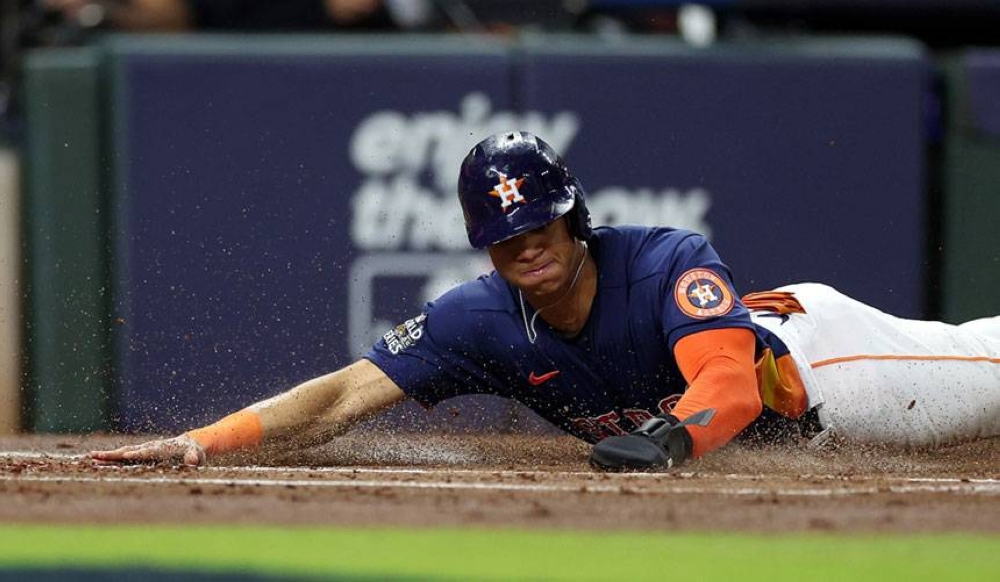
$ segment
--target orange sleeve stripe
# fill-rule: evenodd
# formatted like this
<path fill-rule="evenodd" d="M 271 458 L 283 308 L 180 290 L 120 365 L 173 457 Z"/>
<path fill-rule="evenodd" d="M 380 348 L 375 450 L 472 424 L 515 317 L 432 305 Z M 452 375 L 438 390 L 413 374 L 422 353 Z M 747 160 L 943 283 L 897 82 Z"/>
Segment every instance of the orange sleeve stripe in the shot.
<path fill-rule="evenodd" d="M 951 361 L 976 362 L 984 362 L 996 364 L 1000 364 L 1000 358 L 993 358 L 985 356 L 954 356 L 942 355 L 938 356 L 918 355 L 874 355 L 865 354 L 861 355 L 849 356 L 828 359 L 819 361 L 811 364 L 812 369 L 836 364 L 867 360 L 872 361 Z"/>
<path fill-rule="evenodd" d="M 256 447 L 263 441 L 263 426 L 258 414 L 248 409 L 244 409 L 228 416 L 208 426 L 190 431 L 186 434 L 203 446 L 208 454 L 215 454 Z"/>
<path fill-rule="evenodd" d="M 728 328 L 695 333 L 684 337 L 675 344 L 674 354 L 680 370 L 690 385 L 672 412 L 680 420 L 707 408 L 714 408 L 717 413 L 707 427 L 688 426 L 693 446 L 692 457 L 697 458 L 726 444 L 754 420 L 761 413 L 762 405 L 757 385 L 754 357 L 755 347 L 755 336 L 749 329 Z"/>

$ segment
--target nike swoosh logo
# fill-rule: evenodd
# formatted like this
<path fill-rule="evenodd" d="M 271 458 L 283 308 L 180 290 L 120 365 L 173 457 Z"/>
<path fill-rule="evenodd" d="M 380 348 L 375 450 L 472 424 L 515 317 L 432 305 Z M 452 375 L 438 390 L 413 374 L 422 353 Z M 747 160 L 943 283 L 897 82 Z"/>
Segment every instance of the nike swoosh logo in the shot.
<path fill-rule="evenodd" d="M 759 317 L 771 317 L 780 318 L 782 322 L 778 325 L 784 325 L 788 320 L 790 316 L 788 314 L 768 313 L 764 313 L 759 315 Z"/>
<path fill-rule="evenodd" d="M 529 374 L 528 381 L 532 386 L 538 386 L 556 376 L 560 374 L 560 370 L 553 370 L 553 371 L 543 374 L 537 377 L 533 371 Z"/>

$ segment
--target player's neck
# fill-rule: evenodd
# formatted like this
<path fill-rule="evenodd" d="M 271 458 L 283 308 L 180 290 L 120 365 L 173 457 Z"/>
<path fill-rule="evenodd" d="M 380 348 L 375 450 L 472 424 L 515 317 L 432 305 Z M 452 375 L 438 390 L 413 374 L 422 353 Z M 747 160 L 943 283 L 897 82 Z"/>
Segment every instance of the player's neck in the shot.
<path fill-rule="evenodd" d="M 572 336 L 578 334 L 586 323 L 596 294 L 597 282 L 597 265 L 584 245 L 581 259 L 579 275 L 567 281 L 567 288 L 559 291 L 555 298 L 526 298 L 530 304 L 547 324 L 561 333 Z"/>

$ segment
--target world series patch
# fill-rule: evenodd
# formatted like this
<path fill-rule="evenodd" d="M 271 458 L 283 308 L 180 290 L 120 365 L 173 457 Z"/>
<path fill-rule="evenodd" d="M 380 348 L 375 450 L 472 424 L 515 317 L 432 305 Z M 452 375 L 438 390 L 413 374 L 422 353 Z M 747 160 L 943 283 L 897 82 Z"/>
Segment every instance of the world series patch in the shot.
<path fill-rule="evenodd" d="M 734 297 L 722 279 L 714 271 L 699 268 L 690 270 L 683 274 L 678 281 L 675 288 L 675 301 L 682 312 L 691 317 L 701 319 L 720 316 L 728 313 L 734 307 Z"/>
<path fill-rule="evenodd" d="M 426 314 L 422 314 L 398 325 L 383 335 L 383 339 L 388 350 L 394 355 L 411 346 L 417 342 L 423 335 L 424 331 L 424 323 L 426 320 Z"/>

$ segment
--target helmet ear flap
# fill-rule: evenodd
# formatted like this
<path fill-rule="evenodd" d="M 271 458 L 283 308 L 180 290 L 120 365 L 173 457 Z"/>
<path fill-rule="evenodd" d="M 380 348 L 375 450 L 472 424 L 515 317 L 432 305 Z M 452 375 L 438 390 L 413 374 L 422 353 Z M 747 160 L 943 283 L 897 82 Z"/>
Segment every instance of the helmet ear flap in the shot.
<path fill-rule="evenodd" d="M 581 240 L 589 239 L 592 233 L 592 224 L 590 214 L 584 199 L 582 188 L 578 180 L 572 178 L 572 187 L 574 191 L 574 204 L 573 208 L 567 215 L 568 227 L 571 235 L 575 238 Z"/>

